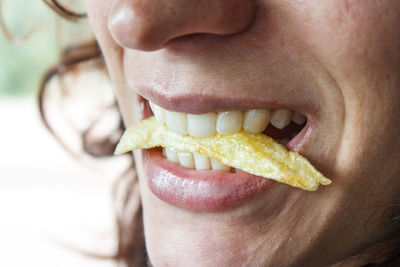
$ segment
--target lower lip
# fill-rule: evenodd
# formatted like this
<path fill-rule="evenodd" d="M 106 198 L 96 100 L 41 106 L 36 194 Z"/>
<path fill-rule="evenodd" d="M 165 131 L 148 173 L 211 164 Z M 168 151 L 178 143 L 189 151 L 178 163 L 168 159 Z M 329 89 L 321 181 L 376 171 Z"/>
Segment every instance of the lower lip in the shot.
<path fill-rule="evenodd" d="M 173 205 L 195 211 L 218 212 L 237 207 L 266 192 L 273 187 L 275 181 L 257 176 L 244 172 L 232 173 L 224 171 L 212 170 L 204 170 L 200 171 L 187 169 L 165 158 L 159 150 L 155 149 L 142 150 L 142 156 L 144 169 L 146 173 L 148 185 L 153 194 L 160 199 Z M 289 150 L 296 151 L 300 153 L 304 148 L 312 133 L 311 123 L 307 123 L 300 133 L 286 145 Z M 151 112 L 147 100 L 140 98 L 141 113 L 141 120 L 151 116 Z"/>
<path fill-rule="evenodd" d="M 143 150 L 143 162 L 149 187 L 153 194 L 162 200 L 173 205 L 190 210 L 212 212 L 227 210 L 241 205 L 270 189 L 275 182 L 271 180 L 252 175 L 245 172 L 232 173 L 224 171 L 212 170 L 190 170 L 164 158 L 160 151 L 156 149 Z"/>

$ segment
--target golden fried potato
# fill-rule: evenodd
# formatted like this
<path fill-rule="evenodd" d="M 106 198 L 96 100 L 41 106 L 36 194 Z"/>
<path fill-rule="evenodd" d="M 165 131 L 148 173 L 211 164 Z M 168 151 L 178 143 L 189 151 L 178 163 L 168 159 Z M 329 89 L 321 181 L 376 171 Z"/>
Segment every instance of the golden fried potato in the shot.
<path fill-rule="evenodd" d="M 122 154 L 135 149 L 146 149 L 156 147 L 168 147 L 184 151 L 196 152 L 227 165 L 243 170 L 249 173 L 270 179 L 306 190 L 313 191 L 317 190 L 319 184 L 326 185 L 332 183 L 329 179 L 325 177 L 312 166 L 308 160 L 296 152 L 288 151 L 285 146 L 281 145 L 271 138 L 263 134 L 253 134 L 242 131 L 231 135 L 223 135 L 217 134 L 211 137 L 199 138 L 188 136 L 184 136 L 170 131 L 164 126 L 157 123 L 153 116 L 126 130 L 117 147 L 115 153 L 117 155 Z"/>

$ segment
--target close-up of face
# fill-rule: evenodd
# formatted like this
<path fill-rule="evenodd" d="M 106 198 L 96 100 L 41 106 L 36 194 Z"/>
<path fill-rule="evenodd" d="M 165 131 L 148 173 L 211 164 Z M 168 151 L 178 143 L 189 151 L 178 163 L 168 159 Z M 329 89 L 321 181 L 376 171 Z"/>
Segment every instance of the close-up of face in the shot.
<path fill-rule="evenodd" d="M 147 254 L 153 266 L 326 266 L 338 264 L 345 266 L 359 266 L 381 257 L 375 244 L 389 240 L 398 227 L 391 219 L 396 213 L 391 207 L 398 202 L 400 183 L 400 47 L 400 2 L 396 1 L 242 0 L 205 0 L 201 1 L 179 0 L 86 0 L 89 21 L 101 48 L 125 124 L 127 128 L 152 115 L 150 103 L 159 120 L 164 120 L 169 130 L 201 138 L 218 132 L 223 134 L 241 131 L 263 133 L 272 137 L 309 160 L 313 166 L 333 182 L 329 185 L 322 185 L 315 191 L 307 191 L 243 172 L 195 154 L 168 149 L 134 150 L 134 157 L 139 179 Z M 372 251 L 372 255 L 364 256 L 363 251 Z"/>

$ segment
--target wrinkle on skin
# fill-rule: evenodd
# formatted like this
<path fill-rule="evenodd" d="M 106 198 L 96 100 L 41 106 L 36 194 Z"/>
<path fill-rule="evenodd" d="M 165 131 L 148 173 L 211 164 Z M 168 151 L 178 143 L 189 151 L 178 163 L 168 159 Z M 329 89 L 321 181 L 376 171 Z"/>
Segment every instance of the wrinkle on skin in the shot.
<path fill-rule="evenodd" d="M 319 36 L 324 38 L 313 39 L 309 38 L 307 39 L 312 51 L 325 53 L 331 47 L 335 50 L 331 53 L 327 53 L 337 55 L 333 58 L 319 54 L 320 61 L 322 60 L 324 66 L 328 66 L 328 72 L 333 74 L 333 77 L 339 88 L 345 89 L 339 91 L 344 94 L 343 99 L 347 102 L 343 107 L 354 107 L 360 112 L 364 112 L 369 109 L 362 103 L 375 103 L 375 101 L 362 101 L 367 97 L 379 99 L 380 92 L 387 92 L 387 90 L 360 90 L 357 88 L 366 88 L 371 87 L 371 84 L 376 84 L 376 88 L 382 87 L 386 82 L 375 78 L 383 76 L 382 69 L 393 68 L 394 64 L 387 63 L 387 59 L 393 60 L 393 57 L 384 54 L 389 50 L 384 45 L 396 43 L 393 38 L 399 38 L 392 26 L 392 32 L 388 33 L 388 25 L 393 24 L 393 21 L 399 21 L 399 8 L 390 10 L 385 5 L 379 4 L 385 1 L 370 1 L 364 5 L 346 2 L 343 9 L 336 8 L 341 6 L 339 1 L 331 2 L 327 5 L 320 5 L 308 1 L 309 5 L 304 5 L 312 8 L 320 6 L 318 18 L 327 20 L 329 25 L 336 25 L 328 27 L 305 27 L 302 32 L 303 36 Z M 355 122 L 346 115 L 347 129 L 351 129 Z M 341 68 L 335 68 L 337 61 L 342 62 L 347 62 L 350 64 L 340 64 Z M 308 25 L 318 25 L 317 20 L 308 21 Z M 316 48 L 318 44 L 327 44 L 321 46 L 326 47 L 321 51 Z M 309 33 L 309 29 L 318 30 L 321 34 Z M 347 142 L 339 146 L 343 149 L 350 147 Z M 397 105 L 389 100 L 389 108 Z M 369 46 L 364 46 L 365 43 L 374 44 L 374 47 Z M 389 69 L 387 73 L 393 73 L 393 69 Z M 328 45 L 336 42 L 337 46 Z M 297 21 L 294 25 L 302 25 Z M 370 10 L 378 11 L 380 12 L 370 12 Z M 386 114 L 394 114 L 394 112 L 389 112 Z M 380 102 L 388 102 L 387 99 Z M 344 136 L 343 141 L 348 139 Z M 385 14 L 385 18 L 380 14 Z M 353 84 L 350 88 L 348 84 Z M 376 95 L 371 97 L 371 93 Z M 358 113 L 353 111 L 353 115 Z M 343 133 L 348 132 L 345 129 Z M 388 37 L 392 37 L 389 41 Z M 353 102 L 359 100 L 358 103 Z M 344 154 L 351 152 L 347 151 Z M 386 88 L 393 88 L 393 86 Z"/>
<path fill-rule="evenodd" d="M 153 264 L 197 265 L 206 261 L 213 265 L 243 263 L 256 266 L 324 266 L 338 263 L 356 267 L 368 262 L 368 258 L 354 256 L 385 238 L 394 228 L 384 218 L 388 208 L 398 197 L 399 180 L 400 132 L 394 125 L 400 125 L 400 32 L 396 32 L 400 17 L 400 2 L 386 0 L 381 1 L 275 0 L 260 0 L 257 16 L 250 27 L 237 34 L 220 36 L 202 34 L 187 38 L 173 38 L 180 35 L 166 34 L 173 41 L 157 43 L 149 53 L 143 46 L 132 49 L 113 38 L 105 18 L 110 16 L 110 6 L 141 2 L 133 0 L 86 0 L 90 20 L 105 57 L 126 124 L 130 125 L 137 121 L 135 90 L 155 99 L 155 95 L 164 95 L 173 102 L 180 101 L 178 97 L 195 93 L 199 96 L 217 95 L 221 100 L 228 96 L 245 97 L 252 95 L 277 102 L 282 100 L 299 101 L 305 96 L 312 105 L 304 112 L 313 116 L 314 125 L 312 139 L 304 151 L 306 157 L 333 180 L 332 185 L 310 194 L 279 185 L 267 195 L 263 195 L 249 204 L 222 214 L 200 214 L 177 208 L 161 201 L 152 194 L 143 181 L 146 174 L 141 166 L 141 154 L 135 152 L 143 201 L 147 246 Z M 156 34 L 157 27 L 146 34 Z M 177 2 L 162 1 L 165 5 Z M 199 3 L 186 1 L 187 5 Z M 162 2 L 151 0 L 155 5 Z"/>

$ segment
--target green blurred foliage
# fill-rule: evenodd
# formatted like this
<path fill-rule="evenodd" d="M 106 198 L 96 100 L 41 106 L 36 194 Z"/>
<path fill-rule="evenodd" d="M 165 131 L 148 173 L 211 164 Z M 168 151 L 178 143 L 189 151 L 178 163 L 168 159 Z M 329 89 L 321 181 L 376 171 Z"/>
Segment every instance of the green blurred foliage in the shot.
<path fill-rule="evenodd" d="M 31 95 L 35 93 L 39 84 L 40 79 L 47 68 L 56 62 L 58 55 L 58 44 L 55 32 L 56 24 L 55 14 L 40 0 L 8 0 L 3 3 L 2 17 L 8 29 L 15 35 L 21 36 L 33 29 L 35 29 L 32 35 L 26 40 L 19 44 L 14 44 L 5 38 L 5 34 L 0 32 L 0 96 L 12 96 Z"/>
<path fill-rule="evenodd" d="M 2 0 L 3 3 L 1 15 L 7 27 L 14 35 L 21 36 L 34 29 L 33 34 L 23 42 L 15 45 L 5 38 L 5 35 L 0 32 L 0 96 L 16 96 L 31 95 L 36 92 L 42 77 L 46 70 L 57 63 L 61 47 L 76 45 L 92 40 L 93 36 L 86 18 L 77 22 L 70 22 L 62 19 L 41 0 Z M 64 6 L 78 13 L 84 13 L 84 1 L 78 0 L 60 0 L 59 2 Z"/>

